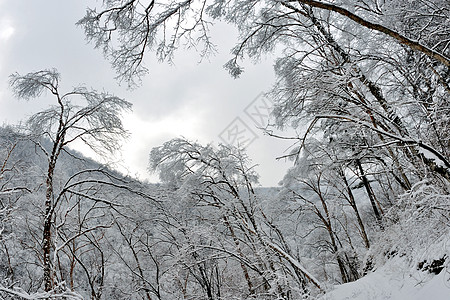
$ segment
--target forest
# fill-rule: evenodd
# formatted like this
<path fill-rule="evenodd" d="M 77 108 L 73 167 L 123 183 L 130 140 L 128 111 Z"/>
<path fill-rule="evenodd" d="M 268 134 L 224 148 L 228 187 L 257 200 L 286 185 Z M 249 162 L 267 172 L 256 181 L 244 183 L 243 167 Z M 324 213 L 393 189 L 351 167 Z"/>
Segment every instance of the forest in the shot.
<path fill-rule="evenodd" d="M 265 96 L 274 103 L 269 126 L 259 129 L 276 140 L 291 140 L 291 151 L 277 158 L 293 162 L 278 187 L 261 187 L 254 163 L 244 147 L 225 144 L 206 144 L 180 137 L 149 150 L 148 172 L 159 175 L 159 183 L 144 182 L 84 155 L 74 145 L 83 144 L 103 158 L 114 158 L 129 135 L 121 116 L 132 109 L 132 101 L 78 84 L 68 90 L 58 70 L 51 68 L 10 75 L 9 86 L 17 101 L 24 103 L 50 97 L 54 103 L 30 116 L 25 122 L 0 126 L 0 299 L 112 299 L 303 300 L 322 299 L 406 299 L 394 290 L 410 286 L 410 294 L 431 282 L 440 284 L 433 299 L 446 299 L 450 293 L 450 1 L 442 0 L 102 0 L 80 17 L 77 24 L 91 47 L 99 49 L 116 73 L 117 82 L 138 90 L 147 76 L 146 56 L 156 54 L 161 62 L 169 63 L 186 48 L 195 48 L 203 58 L 215 53 L 210 30 L 217 21 L 234 25 L 240 33 L 225 68 L 237 81 L 243 72 L 242 61 L 256 62 L 267 53 L 275 54 L 274 69 L 276 80 Z M 377 285 L 369 281 L 388 269 L 395 282 Z M 353 297 L 342 295 L 352 288 Z"/>

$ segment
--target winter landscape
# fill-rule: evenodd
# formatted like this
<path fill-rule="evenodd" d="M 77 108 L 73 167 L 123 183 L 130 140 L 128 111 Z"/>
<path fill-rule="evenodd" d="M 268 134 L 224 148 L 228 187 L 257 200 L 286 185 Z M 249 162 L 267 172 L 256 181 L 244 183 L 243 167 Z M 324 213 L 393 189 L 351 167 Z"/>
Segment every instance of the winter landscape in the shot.
<path fill-rule="evenodd" d="M 0 0 L 0 231 L 0 299 L 46 299 L 245 300 L 315 300 L 450 299 L 450 2 L 443 0 L 197 0 L 12 1 Z"/>

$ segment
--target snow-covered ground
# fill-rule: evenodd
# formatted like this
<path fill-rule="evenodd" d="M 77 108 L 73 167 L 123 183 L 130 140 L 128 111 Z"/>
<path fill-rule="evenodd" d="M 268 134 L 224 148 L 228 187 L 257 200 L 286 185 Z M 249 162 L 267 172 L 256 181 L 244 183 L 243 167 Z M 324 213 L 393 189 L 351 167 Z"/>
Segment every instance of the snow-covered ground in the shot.
<path fill-rule="evenodd" d="M 337 286 L 335 289 L 321 297 L 320 300 L 345 300 L 349 299 L 362 300 L 383 300 L 387 299 L 394 300 L 450 300 L 450 266 L 447 260 L 447 266 L 437 276 L 428 272 L 414 269 L 416 268 L 404 267 L 408 264 L 400 258 L 390 260 L 387 264 L 357 281 Z"/>

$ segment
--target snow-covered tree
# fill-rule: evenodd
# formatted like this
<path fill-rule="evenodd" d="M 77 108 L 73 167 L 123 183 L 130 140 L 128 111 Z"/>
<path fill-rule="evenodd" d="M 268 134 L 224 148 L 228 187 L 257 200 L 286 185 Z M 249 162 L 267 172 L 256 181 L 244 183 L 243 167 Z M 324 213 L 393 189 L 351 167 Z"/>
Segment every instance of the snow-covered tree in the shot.
<path fill-rule="evenodd" d="M 232 290 L 237 288 L 240 294 L 255 297 L 279 297 L 286 299 L 306 294 L 311 285 L 321 289 L 320 283 L 299 261 L 291 250 L 291 246 L 284 238 L 283 233 L 263 205 L 262 196 L 255 192 L 254 185 L 257 181 L 257 174 L 248 166 L 249 162 L 243 150 L 230 146 L 220 145 L 216 150 L 212 145 L 204 146 L 182 139 L 174 139 L 151 151 L 151 168 L 158 171 L 163 182 L 173 189 L 180 199 L 177 205 L 181 211 L 176 212 L 180 221 L 188 222 L 183 230 L 183 254 L 191 262 L 185 264 L 189 271 L 193 274 L 209 299 L 216 299 L 227 292 L 230 298 L 233 294 Z M 236 276 L 240 275 L 239 284 L 233 280 L 230 271 Z M 190 268 L 196 261 L 198 270 Z M 209 274 L 214 277 L 205 277 L 201 274 Z M 216 278 L 216 271 L 223 275 Z M 203 265 L 206 260 L 209 264 Z"/>
<path fill-rule="evenodd" d="M 123 127 L 120 118 L 121 112 L 130 108 L 131 104 L 115 96 L 80 87 L 66 93 L 61 93 L 59 89 L 60 74 L 55 70 L 44 70 L 23 75 L 17 74 L 11 75 L 10 83 L 14 93 L 18 98 L 28 100 L 40 97 L 44 93 L 50 93 L 54 98 L 56 103 L 47 109 L 35 114 L 28 119 L 27 124 L 29 134 L 35 143 L 45 155 L 48 161 L 45 174 L 45 198 L 42 203 L 44 210 L 42 229 L 42 260 L 44 288 L 46 292 L 50 291 L 56 286 L 55 275 L 58 252 L 62 246 L 54 243 L 58 237 L 58 227 L 62 224 L 55 224 L 56 216 L 62 203 L 67 201 L 68 197 L 78 197 L 109 205 L 114 205 L 111 201 L 96 196 L 90 188 L 84 186 L 90 183 L 103 184 L 99 179 L 79 179 L 76 174 L 69 178 L 64 185 L 60 187 L 54 184 L 59 181 L 55 176 L 55 172 L 62 153 L 69 153 L 69 146 L 76 141 L 81 141 L 99 153 L 115 151 L 119 145 L 118 140 L 125 137 L 127 133 Z M 64 247 L 76 237 L 72 237 L 62 243 Z M 77 97 L 85 102 L 81 106 L 75 102 Z M 49 148 L 42 144 L 45 139 L 50 140 Z M 97 172 L 88 170 L 79 173 Z"/>

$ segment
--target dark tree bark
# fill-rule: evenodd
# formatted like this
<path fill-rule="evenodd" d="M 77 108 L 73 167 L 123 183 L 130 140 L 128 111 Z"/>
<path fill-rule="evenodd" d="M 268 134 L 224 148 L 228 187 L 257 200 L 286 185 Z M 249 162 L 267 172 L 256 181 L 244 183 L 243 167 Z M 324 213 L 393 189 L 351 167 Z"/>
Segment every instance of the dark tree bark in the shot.
<path fill-rule="evenodd" d="M 419 51 L 432 58 L 440 62 L 446 66 L 450 68 L 450 59 L 439 53 L 427 47 L 404 36 L 399 33 L 388 28 L 380 24 L 376 24 L 368 21 L 345 9 L 332 4 L 311 0 L 295 0 L 293 1 L 303 3 L 315 7 L 331 11 L 336 12 L 342 15 L 367 28 L 381 32 L 395 39 L 399 42 L 417 51 Z"/>

